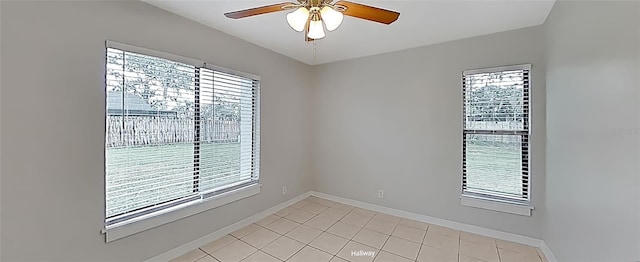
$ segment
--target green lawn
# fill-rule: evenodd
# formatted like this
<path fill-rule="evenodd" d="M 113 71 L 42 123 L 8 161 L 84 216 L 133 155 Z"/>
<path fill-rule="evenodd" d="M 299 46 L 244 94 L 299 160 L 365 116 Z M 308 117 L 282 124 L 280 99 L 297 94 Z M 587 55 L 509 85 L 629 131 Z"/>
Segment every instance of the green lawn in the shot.
<path fill-rule="evenodd" d="M 192 144 L 175 144 L 158 146 L 143 146 L 128 148 L 108 148 L 106 153 L 107 159 L 107 217 L 154 204 L 193 194 L 193 155 L 194 149 Z M 506 143 L 475 141 L 471 140 L 467 146 L 467 187 L 472 188 L 496 188 L 502 192 L 518 195 L 522 193 L 521 182 L 520 147 L 518 143 Z M 240 143 L 207 143 L 201 145 L 200 176 L 200 189 L 204 191 L 227 181 L 237 178 L 240 170 Z M 154 181 L 150 185 L 147 181 Z"/>
<path fill-rule="evenodd" d="M 467 188 L 493 188 L 502 193 L 514 194 L 516 196 L 522 193 L 521 181 L 522 177 L 521 168 L 521 148 L 519 143 L 483 142 L 485 141 L 470 141 L 467 145 Z"/>
<path fill-rule="evenodd" d="M 107 148 L 106 154 L 107 176 L 107 217 L 162 202 L 193 194 L 194 162 L 193 158 L 194 150 L 193 143 L 178 144 L 155 146 L 142 146 L 126 148 Z M 202 143 L 200 151 L 200 190 L 204 191 L 222 183 L 238 177 L 240 168 L 240 143 Z"/>

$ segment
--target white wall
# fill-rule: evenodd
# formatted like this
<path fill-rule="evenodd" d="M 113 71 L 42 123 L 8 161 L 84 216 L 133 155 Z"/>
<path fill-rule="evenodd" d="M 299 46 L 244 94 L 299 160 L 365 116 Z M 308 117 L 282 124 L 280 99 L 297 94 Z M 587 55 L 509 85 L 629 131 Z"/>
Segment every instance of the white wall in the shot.
<path fill-rule="evenodd" d="M 310 92 L 308 81 L 311 67 L 138 1 L 87 2 L 83 1 L 53 2 L 1 2 L 1 65 L 2 69 L 1 90 L 1 193 L 2 261 L 138 261 L 157 255 L 310 190 L 308 142 L 310 138 L 309 112 Z M 104 80 L 105 43 L 107 39 L 203 60 L 221 66 L 261 75 L 262 123 L 261 170 L 262 192 L 258 195 L 107 244 L 100 232 L 104 219 L 104 113 L 105 103 Z M 283 185 L 289 186 L 286 198 L 280 194 Z"/>
<path fill-rule="evenodd" d="M 331 194 L 431 216 L 544 239 L 561 261 L 640 261 L 640 169 L 637 165 L 640 154 L 640 2 L 558 2 L 545 25 L 313 67 L 301 63 L 140 2 L 0 2 L 1 21 L 0 138 L 1 261 L 82 261 L 93 260 L 134 261 L 152 257 L 312 189 Z M 194 58 L 262 76 L 262 194 L 107 244 L 100 233 L 104 217 L 103 133 L 104 129 L 104 41 L 108 39 Z M 536 207 L 531 218 L 459 206 L 462 114 L 460 78 L 461 70 L 524 63 L 533 63 L 532 201 Z M 377 199 L 377 189 L 385 189 L 385 199 Z M 288 185 L 288 197 L 281 196 L 281 186 Z"/>
<path fill-rule="evenodd" d="M 544 44 L 542 26 L 517 30 L 374 56 L 322 65 L 314 67 L 313 115 L 313 186 L 317 191 L 426 215 L 475 225 L 541 239 L 542 206 L 544 202 L 545 80 Z M 462 206 L 459 199 L 461 187 L 462 161 L 462 98 L 461 75 L 463 70 L 525 63 L 532 63 L 532 71 L 532 203 L 536 206 L 532 218 Z M 385 199 L 377 199 L 377 189 L 385 190 Z"/>
<path fill-rule="evenodd" d="M 562 1 L 556 3 L 545 25 L 547 34 L 547 184 L 546 215 L 544 227 L 544 239 L 559 261 L 640 261 L 640 141 L 640 1 L 618 2 Z"/>

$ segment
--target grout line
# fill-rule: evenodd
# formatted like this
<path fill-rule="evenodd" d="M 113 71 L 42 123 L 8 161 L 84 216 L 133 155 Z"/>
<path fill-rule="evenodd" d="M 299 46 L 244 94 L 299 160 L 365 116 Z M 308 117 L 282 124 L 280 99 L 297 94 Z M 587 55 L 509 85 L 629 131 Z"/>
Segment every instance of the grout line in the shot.
<path fill-rule="evenodd" d="M 255 249 L 257 250 L 253 252 L 241 260 L 241 261 L 244 260 L 249 257 L 253 255 L 259 251 L 261 249 Z"/>
<path fill-rule="evenodd" d="M 458 261 L 460 261 L 461 251 L 460 253 L 461 247 L 461 240 L 460 233 L 458 233 L 458 245 L 457 249 L 458 257 Z"/>
<path fill-rule="evenodd" d="M 274 258 L 279 261 L 284 261 L 266 252 L 261 249 L 259 249 L 259 251 L 269 256 Z"/>
<path fill-rule="evenodd" d="M 315 247 L 308 245 L 316 239 L 320 237 L 323 233 L 332 234 L 326 231 L 327 230 L 337 223 L 341 219 L 338 219 L 325 230 L 321 230 L 321 234 L 320 234 L 306 245 L 310 247 L 321 251 L 322 252 L 329 254 L 333 256 L 337 256 L 332 254 L 316 248 L 313 248 Z M 307 222 L 312 219 L 316 217 L 320 216 L 321 213 L 329 209 L 331 207 L 328 207 L 322 211 L 307 221 Z M 316 227 L 315 229 L 317 229 Z M 318 230 L 320 230 L 319 228 Z"/>
<path fill-rule="evenodd" d="M 300 252 L 306 247 L 312 248 L 324 253 L 328 254 L 332 256 L 332 258 L 336 256 L 334 255 L 309 245 L 312 242 L 325 232 L 329 234 L 332 234 L 323 230 L 322 230 L 312 227 L 311 228 L 322 231 L 321 232 L 321 233 L 313 239 L 307 244 L 305 244 L 294 239 L 293 240 L 298 242 L 304 244 L 304 245 L 301 249 L 297 251 L 285 260 L 283 261 L 286 261 L 290 259 Z M 284 234 L 288 234 L 290 232 L 303 225 L 312 219 L 318 216 L 324 211 L 328 209 L 330 207 L 327 207 L 327 208 L 320 212 L 314 215 L 303 223 L 300 224 L 300 226 L 297 226 L 293 229 Z M 310 205 L 308 204 L 303 206 L 299 208 L 292 207 L 293 204 L 288 207 L 291 207 L 297 210 L 301 210 L 304 206 Z M 331 228 L 334 224 L 341 220 L 339 219 L 335 222 L 329 227 L 327 229 Z M 286 218 L 287 217 L 280 217 L 286 219 L 291 221 L 291 220 Z M 307 198 L 304 199 L 300 201 L 303 201 L 307 199 Z M 298 223 L 299 222 L 293 221 L 292 222 Z M 268 254 L 268 253 L 263 251 L 263 252 Z M 285 236 L 283 233 L 283 235 L 280 236 Z M 306 225 L 309 227 L 311 226 Z M 280 260 L 279 258 L 276 259 Z M 299 202 L 294 203 L 295 204 Z"/>
<path fill-rule="evenodd" d="M 425 230 L 425 233 L 423 237 L 419 246 L 418 254 L 417 255 L 415 261 L 417 261 L 421 252 L 424 241 L 425 237 L 426 239 L 426 234 L 428 229 L 428 225 L 427 228 L 427 230 Z M 459 262 L 459 257 L 458 260 Z"/>
<path fill-rule="evenodd" d="M 339 222 L 341 222 L 353 226 L 357 226 L 347 223 L 341 221 L 343 219 L 356 211 L 359 207 L 355 207 L 339 218 L 329 218 L 320 214 L 331 208 L 334 205 L 328 206 L 313 202 L 309 203 L 299 208 L 293 208 L 292 205 L 309 198 L 305 198 L 289 206 L 296 210 L 306 211 L 301 209 L 313 203 L 314 204 L 326 207 L 318 213 L 308 212 L 314 214 L 310 218 L 301 223 L 292 220 L 288 218 L 277 215 L 278 219 L 282 218 L 297 224 L 294 228 L 283 234 L 281 234 L 265 227 L 275 222 L 275 221 L 264 226 L 253 223 L 252 224 L 272 232 L 278 234 L 278 237 L 272 241 L 266 244 L 263 248 L 269 245 L 281 237 L 286 237 L 304 245 L 302 248 L 295 252 L 284 261 L 287 261 L 299 253 L 304 249 L 308 247 L 326 254 L 330 254 L 331 258 L 341 258 L 337 254 L 341 252 L 348 243 L 352 241 L 378 250 L 377 254 L 373 258 L 374 261 L 383 251 L 384 246 L 389 242 L 393 234 L 398 228 L 403 218 L 401 216 L 399 221 L 395 224 L 390 234 L 388 234 L 367 228 L 375 232 L 381 233 L 387 236 L 386 240 L 379 249 L 372 247 L 354 240 L 357 235 L 365 229 L 367 225 L 373 221 L 377 214 L 383 214 L 383 213 L 368 209 L 361 208 L 372 212 L 375 214 L 367 219 L 363 226 L 358 226 L 358 230 L 354 235 L 349 238 L 338 236 L 339 237 L 347 239 L 345 245 L 339 248 L 336 254 L 332 254 L 318 248 L 309 245 L 324 233 L 335 235 L 327 231 Z M 303 225 L 312 228 L 321 232 L 308 243 L 303 243 L 286 235 Z M 317 217 L 323 217 L 329 219 L 335 219 L 334 222 L 323 230 L 305 224 Z M 431 228 L 431 224 L 425 223 L 427 226 L 424 231 L 425 233 L 420 243 L 416 258 L 409 260 L 417 261 L 423 245 L 427 245 L 425 243 L 428 233 Z M 462 255 L 460 252 L 461 240 L 461 234 L 458 233 L 457 259 L 459 260 Z M 258 252 L 262 252 L 281 261 L 283 261 L 264 251 L 260 248 L 254 247 L 256 251 L 252 252 L 248 257 Z M 496 239 L 492 238 L 495 248 L 495 250 L 498 254 L 499 261 L 502 261 Z M 252 245 L 234 236 L 229 233 L 228 235 L 253 247 Z M 202 249 L 198 248 L 208 256 L 213 257 L 217 262 L 217 259 Z M 542 259 L 540 252 L 537 252 L 541 261 Z M 404 256 L 389 252 L 390 253 L 405 258 Z M 403 238 L 398 238 L 415 243 L 417 243 Z M 228 245 L 228 244 L 219 248 L 220 250 Z M 341 202 L 331 201 L 335 203 L 339 203 Z"/>
<path fill-rule="evenodd" d="M 386 240 L 380 249 L 380 253 L 402 221 L 402 219 L 414 220 L 426 224 L 425 234 L 419 247 L 418 257 L 422 249 L 422 245 L 427 245 L 425 243 L 428 233 L 432 229 L 432 225 L 439 225 L 453 229 L 459 232 L 469 232 L 485 236 L 492 238 L 495 244 L 499 259 L 502 260 L 496 239 L 501 239 L 521 244 L 527 246 L 537 247 L 538 258 L 542 261 L 543 257 L 551 262 L 555 262 L 555 259 L 549 259 L 544 250 L 551 254 L 548 250 L 549 248 L 542 241 L 538 244 L 531 244 L 532 239 L 503 232 L 496 231 L 458 223 L 393 209 L 348 199 L 333 196 L 311 191 L 310 191 L 269 209 L 212 233 L 204 237 L 195 240 L 153 258 L 147 261 L 160 261 L 164 258 L 169 258 L 178 250 L 184 250 L 184 247 L 203 244 L 202 241 L 216 235 L 219 231 L 225 232 L 235 240 L 240 240 L 231 234 L 231 228 L 239 229 L 237 224 L 255 217 L 265 217 L 273 215 L 277 220 L 283 218 L 292 223 L 297 223 L 293 229 L 281 234 L 265 227 L 276 221 L 274 221 L 263 226 L 256 224 L 257 220 L 252 223 L 249 223 L 276 233 L 280 236 L 284 236 L 293 230 L 315 218 L 320 216 L 325 218 L 335 220 L 329 226 L 324 229 L 313 228 L 322 231 L 319 235 L 302 247 L 308 246 L 317 249 L 309 244 L 323 234 L 336 235 L 328 231 L 344 218 L 360 209 L 366 210 L 375 214 L 368 218 L 366 222 L 363 226 L 358 226 L 359 230 L 355 234 L 349 238 L 336 236 L 347 240 L 344 246 L 340 247 L 336 254 L 329 254 L 333 257 L 342 258 L 336 255 L 345 248 L 347 242 L 351 241 L 374 219 L 376 214 L 389 214 L 401 218 L 392 231 Z M 293 211 L 300 210 L 314 214 L 301 224 L 286 217 L 275 214 L 275 213 L 285 208 L 289 208 Z M 338 205 L 352 208 L 350 209 L 338 209 L 340 214 L 345 213 L 338 217 L 334 216 L 328 217 L 320 214 Z M 301 209 L 311 204 L 326 207 L 318 213 L 311 212 Z M 461 240 L 460 233 L 458 234 L 457 253 L 459 259 L 464 255 L 460 253 Z M 291 207 L 292 205 L 305 200 L 310 202 L 298 208 Z M 317 199 L 327 200 L 331 205 L 320 204 Z M 217 260 L 213 255 L 198 247 L 193 248 L 198 249 Z M 214 241 L 226 235 L 224 235 L 212 240 Z M 319 194 L 324 196 L 319 197 L 313 194 Z M 288 207 L 282 204 L 289 202 Z M 226 244 L 218 249 L 226 248 Z M 251 253 L 252 256 L 258 251 Z M 295 198 L 296 202 L 292 202 Z M 329 253 L 322 250 L 319 251 Z M 262 251 L 262 249 L 256 249 Z"/>

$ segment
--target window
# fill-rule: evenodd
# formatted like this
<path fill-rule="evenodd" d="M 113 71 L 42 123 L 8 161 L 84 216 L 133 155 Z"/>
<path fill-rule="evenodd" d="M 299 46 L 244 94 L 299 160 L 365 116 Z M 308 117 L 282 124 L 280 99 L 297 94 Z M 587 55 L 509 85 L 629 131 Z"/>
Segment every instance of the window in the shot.
<path fill-rule="evenodd" d="M 529 83 L 530 65 L 504 67 L 465 71 L 463 73 L 463 109 L 464 113 L 463 146 L 463 164 L 462 191 L 463 195 L 514 203 L 527 203 L 529 199 L 529 139 L 530 135 L 529 112 L 530 108 Z"/>
<path fill-rule="evenodd" d="M 127 46 L 108 43 L 106 62 L 106 130 L 105 134 L 106 212 L 106 227 L 123 224 L 178 207 L 187 206 L 227 192 L 255 184 L 258 180 L 259 161 L 259 81 L 257 77 L 222 69 L 210 67 L 203 63 L 156 52 L 134 52 L 112 46 Z M 147 55 L 148 53 L 163 54 L 158 56 Z"/>

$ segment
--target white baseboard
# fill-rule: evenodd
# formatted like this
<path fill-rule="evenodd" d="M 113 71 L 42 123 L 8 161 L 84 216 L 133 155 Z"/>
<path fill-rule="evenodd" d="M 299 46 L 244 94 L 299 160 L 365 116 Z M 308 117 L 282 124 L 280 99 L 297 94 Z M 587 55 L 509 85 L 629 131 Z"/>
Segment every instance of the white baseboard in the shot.
<path fill-rule="evenodd" d="M 544 253 L 549 261 L 550 262 L 556 262 L 555 258 L 549 249 L 542 240 L 524 236 L 486 228 L 452 221 L 428 216 L 391 208 L 368 203 L 318 192 L 312 191 L 310 195 L 366 209 L 369 209 L 378 212 L 423 222 L 430 224 L 438 225 L 489 237 L 536 247 L 540 248 Z"/>
<path fill-rule="evenodd" d="M 350 199 L 313 191 L 309 191 L 259 213 L 249 217 L 202 237 L 161 254 L 146 261 L 146 262 L 167 261 L 200 247 L 232 232 L 257 221 L 274 213 L 309 196 L 314 196 L 378 212 L 441 226 L 507 241 L 514 242 L 539 248 L 544 254 L 549 262 L 557 262 L 555 257 L 547 245 L 541 240 L 529 237 L 476 226 L 433 217 L 377 205 Z"/>
<path fill-rule="evenodd" d="M 546 257 L 549 262 L 556 262 L 558 261 L 555 257 L 551 250 L 546 244 L 543 240 L 542 243 L 540 247 L 539 247 L 540 249 Z"/>
<path fill-rule="evenodd" d="M 211 242 L 243 227 L 258 221 L 274 213 L 311 195 L 311 191 L 309 191 L 263 211 L 252 216 L 248 217 L 228 226 L 211 233 L 195 240 L 191 241 L 159 255 L 149 259 L 145 262 L 162 262 L 171 260 Z"/>

